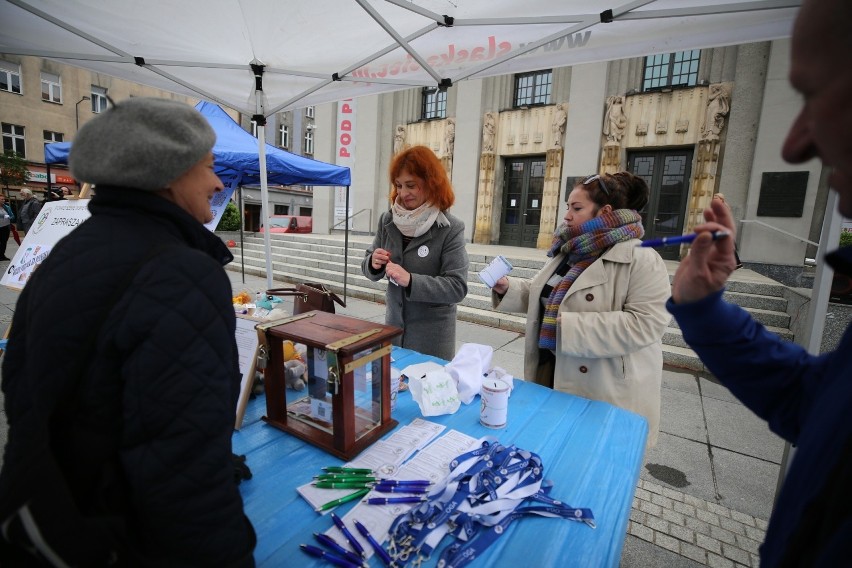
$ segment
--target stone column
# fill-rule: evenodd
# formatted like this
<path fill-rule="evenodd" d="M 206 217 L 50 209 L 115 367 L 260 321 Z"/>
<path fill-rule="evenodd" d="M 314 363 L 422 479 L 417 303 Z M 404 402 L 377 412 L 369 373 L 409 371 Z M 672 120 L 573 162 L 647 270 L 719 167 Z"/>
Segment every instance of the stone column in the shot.
<path fill-rule="evenodd" d="M 476 221 L 473 242 L 479 244 L 491 244 L 493 208 L 493 204 L 495 192 L 495 154 L 493 151 L 481 153 L 479 168 L 479 182 L 476 211 Z"/>
<path fill-rule="evenodd" d="M 542 206 L 540 224 L 540 231 L 537 238 L 536 248 L 543 249 L 549 248 L 553 239 L 553 227 L 558 227 L 559 194 L 563 153 L 563 148 L 550 148 L 546 154 L 546 166 L 542 200 Z"/>
<path fill-rule="evenodd" d="M 498 112 L 486 112 L 483 118 L 482 143 L 479 169 L 480 169 L 476 206 L 476 224 L 473 242 L 479 244 L 491 244 L 492 236 L 492 226 L 495 176 Z"/>
<path fill-rule="evenodd" d="M 611 174 L 623 170 L 621 166 L 621 147 L 619 142 L 609 141 L 603 146 L 599 174 Z"/>
<path fill-rule="evenodd" d="M 708 207 L 715 191 L 719 160 L 719 156 L 721 144 L 719 138 L 706 138 L 699 141 L 697 145 L 697 155 L 694 162 L 696 167 L 692 173 L 692 191 L 689 198 L 687 209 L 687 217 L 684 229 L 684 234 L 691 232 L 694 227 L 704 221 L 703 210 Z M 683 246 L 682 251 L 687 250 Z"/>

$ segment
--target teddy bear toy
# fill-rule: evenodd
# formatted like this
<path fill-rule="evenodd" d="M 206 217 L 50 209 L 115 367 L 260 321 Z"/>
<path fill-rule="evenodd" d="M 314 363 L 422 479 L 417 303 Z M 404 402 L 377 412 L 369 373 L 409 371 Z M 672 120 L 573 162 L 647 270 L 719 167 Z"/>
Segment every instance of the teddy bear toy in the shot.
<path fill-rule="evenodd" d="M 299 391 L 304 390 L 306 383 L 306 367 L 304 363 L 296 359 L 285 361 L 284 365 L 285 383 L 288 388 Z"/>

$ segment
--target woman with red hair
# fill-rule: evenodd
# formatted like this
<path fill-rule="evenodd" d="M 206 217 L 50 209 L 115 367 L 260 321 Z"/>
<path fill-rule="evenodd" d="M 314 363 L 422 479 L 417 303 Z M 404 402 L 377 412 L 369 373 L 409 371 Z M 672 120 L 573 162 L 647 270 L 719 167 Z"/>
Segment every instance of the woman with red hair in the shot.
<path fill-rule="evenodd" d="M 391 210 L 382 214 L 373 243 L 367 250 L 362 265 L 362 273 L 373 282 L 387 277 L 388 283 L 386 294 L 386 324 L 403 328 L 404 333 L 393 342 L 405 348 L 449 360 L 455 356 L 456 305 L 467 295 L 467 275 L 469 264 L 464 238 L 464 222 L 447 212 L 454 202 L 454 191 L 443 167 L 433 152 L 425 146 L 414 146 L 396 155 L 389 168 Z"/>

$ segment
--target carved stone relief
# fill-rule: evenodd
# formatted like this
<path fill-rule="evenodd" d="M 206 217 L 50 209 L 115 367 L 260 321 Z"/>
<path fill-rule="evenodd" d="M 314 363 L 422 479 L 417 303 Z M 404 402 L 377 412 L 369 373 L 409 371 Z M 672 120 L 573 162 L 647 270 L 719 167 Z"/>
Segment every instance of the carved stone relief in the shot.
<path fill-rule="evenodd" d="M 731 87 L 731 83 L 718 83 L 710 85 L 709 90 L 708 103 L 705 111 L 704 122 L 701 128 L 701 140 L 718 140 L 725 125 L 725 120 L 730 111 Z"/>

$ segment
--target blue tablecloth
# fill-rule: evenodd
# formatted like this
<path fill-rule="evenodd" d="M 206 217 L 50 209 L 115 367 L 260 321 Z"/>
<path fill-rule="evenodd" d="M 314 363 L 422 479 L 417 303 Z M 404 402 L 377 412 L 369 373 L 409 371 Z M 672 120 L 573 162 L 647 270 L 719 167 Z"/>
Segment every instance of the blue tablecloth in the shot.
<path fill-rule="evenodd" d="M 584 524 L 555 518 L 527 517 L 515 522 L 472 566 L 490 567 L 515 566 L 554 567 L 569 566 L 618 566 L 645 445 L 648 425 L 643 417 L 607 404 L 576 397 L 516 379 L 509 403 L 507 427 L 497 430 L 479 424 L 479 399 L 461 407 L 455 414 L 426 418 L 477 438 L 491 436 L 506 444 L 538 453 L 545 467 L 545 478 L 554 481 L 551 495 L 575 507 L 591 507 L 598 527 L 594 530 Z M 260 420 L 266 411 L 265 397 L 260 396 L 248 404 L 242 429 L 234 433 L 233 450 L 246 456 L 254 477 L 240 485 L 246 512 L 257 532 L 258 542 L 255 555 L 258 566 L 272 568 L 288 566 L 325 567 L 331 564 L 308 556 L 299 549 L 299 543 L 316 544 L 311 534 L 324 532 L 333 525 L 329 516 L 316 513 L 297 493 L 296 488 L 310 481 L 324 466 L 341 465 L 343 461 Z M 403 426 L 422 414 L 409 392 L 401 392 L 392 416 Z M 411 364 L 427 361 L 446 362 L 402 348 L 393 348 L 394 367 L 402 369 Z M 336 511 L 341 517 L 352 505 L 347 503 Z M 382 566 L 375 555 L 370 566 Z M 423 566 L 435 566 L 435 558 Z"/>

